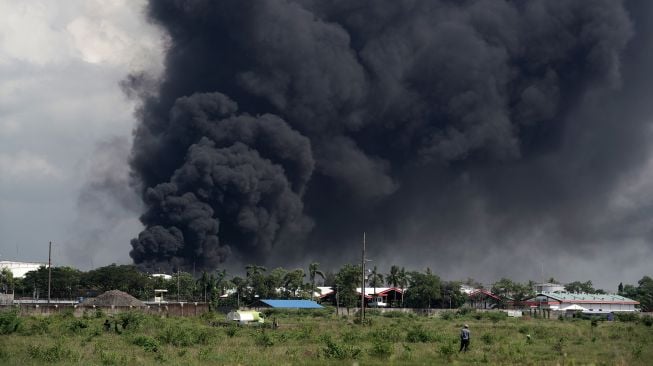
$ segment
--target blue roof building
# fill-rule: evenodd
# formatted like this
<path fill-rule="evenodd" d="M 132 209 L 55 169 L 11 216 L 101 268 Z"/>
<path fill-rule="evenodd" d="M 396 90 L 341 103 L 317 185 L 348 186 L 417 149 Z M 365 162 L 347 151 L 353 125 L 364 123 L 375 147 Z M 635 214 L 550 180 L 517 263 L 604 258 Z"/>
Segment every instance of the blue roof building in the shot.
<path fill-rule="evenodd" d="M 307 300 L 260 300 L 259 306 L 264 307 L 277 308 L 300 309 L 321 309 L 324 307 L 313 301 Z"/>

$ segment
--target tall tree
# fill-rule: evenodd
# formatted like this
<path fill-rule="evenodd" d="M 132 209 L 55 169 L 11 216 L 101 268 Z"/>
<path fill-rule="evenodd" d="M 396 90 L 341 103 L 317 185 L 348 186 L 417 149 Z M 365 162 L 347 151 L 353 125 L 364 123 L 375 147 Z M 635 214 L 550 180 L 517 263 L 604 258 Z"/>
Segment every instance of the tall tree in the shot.
<path fill-rule="evenodd" d="M 198 287 L 202 289 L 203 293 L 203 301 L 206 302 L 207 300 L 207 295 L 208 289 L 210 285 L 210 281 L 209 274 L 205 271 L 203 271 L 201 276 L 197 281 L 197 283 Z"/>
<path fill-rule="evenodd" d="M 435 275 L 427 268 L 426 273 L 423 273 L 415 271 L 410 273 L 410 290 L 406 297 L 406 301 L 410 306 L 418 308 L 430 308 L 440 300 L 441 296 L 441 282 L 439 277 Z"/>
<path fill-rule="evenodd" d="M 338 300 L 341 305 L 349 309 L 357 304 L 360 298 L 356 291 L 357 283 L 359 283 L 361 274 L 361 267 L 349 264 L 345 264 L 339 271 L 336 276 L 336 290 L 338 293 Z"/>
<path fill-rule="evenodd" d="M 399 287 L 400 279 L 400 268 L 396 265 L 392 265 L 390 269 L 390 272 L 385 276 L 387 284 L 395 288 Z M 393 301 L 396 305 L 397 298 L 396 300 L 396 291 L 394 291 L 394 297 Z"/>
<path fill-rule="evenodd" d="M 369 275 L 367 280 L 369 285 L 373 287 L 374 291 L 374 295 L 376 295 L 376 288 L 382 286 L 384 282 L 384 278 L 382 274 L 378 272 L 377 266 L 374 266 Z"/>
<path fill-rule="evenodd" d="M 0 272 L 0 289 L 3 293 L 7 294 L 11 290 L 13 293 L 14 289 L 14 280 L 13 273 L 7 268 L 3 268 Z"/>
<path fill-rule="evenodd" d="M 402 267 L 398 274 L 398 280 L 397 284 L 401 289 L 402 290 L 401 297 L 401 305 L 403 308 L 404 302 L 404 296 L 406 288 L 407 287 L 409 283 L 410 277 L 409 273 L 406 271 L 404 267 Z"/>
<path fill-rule="evenodd" d="M 309 264 L 309 278 L 311 285 L 311 300 L 315 299 L 314 298 L 314 293 L 316 289 L 315 282 L 315 280 L 316 276 L 320 276 L 323 280 L 325 280 L 325 276 L 323 272 L 318 269 L 319 267 L 319 263 L 315 262 L 313 262 Z"/>
<path fill-rule="evenodd" d="M 645 312 L 649 312 L 653 311 L 653 280 L 650 276 L 645 276 L 638 281 L 637 294 L 637 299 L 640 303 L 641 310 Z"/>
<path fill-rule="evenodd" d="M 256 295 L 263 296 L 267 295 L 269 291 L 266 285 L 266 279 L 263 273 L 267 271 L 267 267 L 251 264 L 250 264 L 245 267 L 246 271 L 246 275 L 251 291 L 248 291 L 247 297 L 249 302 L 252 303 L 255 299 Z"/>
<path fill-rule="evenodd" d="M 585 282 L 576 281 L 569 283 L 565 286 L 565 290 L 569 292 L 591 293 L 595 293 L 596 291 L 593 287 L 592 281 L 590 280 L 589 280 Z"/>
<path fill-rule="evenodd" d="M 297 293 L 302 287 L 303 283 L 303 279 L 305 276 L 303 269 L 296 269 L 292 271 L 289 271 L 286 275 L 284 279 L 284 285 L 286 289 L 292 293 L 292 297 L 297 297 Z"/>

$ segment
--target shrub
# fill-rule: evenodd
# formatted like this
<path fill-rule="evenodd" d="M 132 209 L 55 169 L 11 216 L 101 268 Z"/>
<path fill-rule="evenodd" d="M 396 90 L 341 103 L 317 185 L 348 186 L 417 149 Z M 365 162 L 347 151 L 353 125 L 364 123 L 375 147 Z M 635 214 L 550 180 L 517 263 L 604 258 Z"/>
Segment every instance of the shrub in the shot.
<path fill-rule="evenodd" d="M 198 329 L 185 326 L 168 326 L 156 337 L 163 343 L 184 347 L 191 346 L 197 344 L 208 344 L 212 336 L 207 329 L 200 328 Z"/>
<path fill-rule="evenodd" d="M 643 316 L 642 319 L 643 324 L 649 327 L 653 326 L 653 317 L 649 316 Z"/>
<path fill-rule="evenodd" d="M 456 350 L 454 344 L 450 342 L 445 342 L 444 344 L 440 346 L 439 351 L 440 355 L 449 359 L 456 353 Z"/>
<path fill-rule="evenodd" d="M 393 344 L 385 341 L 378 340 L 373 343 L 372 347 L 368 352 L 371 356 L 376 357 L 383 358 L 387 358 L 392 355 L 393 351 Z"/>
<path fill-rule="evenodd" d="M 144 320 L 144 316 L 142 313 L 134 311 L 120 313 L 117 318 L 119 323 L 121 324 L 123 329 L 127 330 L 128 329 L 133 330 L 139 328 L 141 324 Z"/>
<path fill-rule="evenodd" d="M 494 343 L 494 338 L 492 334 L 490 333 L 484 333 L 481 337 L 481 339 L 485 344 L 490 345 Z"/>
<path fill-rule="evenodd" d="M 40 317 L 31 317 L 24 327 L 21 325 L 22 330 L 25 335 L 37 335 L 46 334 L 49 332 L 53 317 L 47 316 L 49 317 L 44 317 L 38 316 Z"/>
<path fill-rule="evenodd" d="M 440 313 L 440 318 L 444 320 L 450 320 L 454 318 L 456 314 L 454 312 L 450 311 L 444 311 Z"/>
<path fill-rule="evenodd" d="M 388 318 L 399 318 L 412 319 L 416 318 L 416 315 L 412 313 L 408 312 L 398 311 L 390 311 L 382 313 L 382 316 Z"/>
<path fill-rule="evenodd" d="M 412 343 L 425 343 L 431 341 L 432 339 L 430 334 L 420 326 L 417 326 L 410 329 L 407 333 L 406 337 L 406 341 Z"/>
<path fill-rule="evenodd" d="M 16 332 L 19 328 L 22 322 L 22 321 L 18 316 L 18 310 L 8 311 L 0 312 L 0 334 L 10 334 Z"/>
<path fill-rule="evenodd" d="M 274 345 L 274 341 L 270 335 L 266 332 L 262 331 L 257 333 L 255 337 L 255 341 L 256 345 L 266 347 L 270 347 Z"/>
<path fill-rule="evenodd" d="M 359 357 L 362 351 L 357 347 L 347 345 L 338 343 L 334 341 L 327 337 L 325 340 L 326 346 L 322 350 L 323 354 L 326 358 L 343 359 L 355 359 Z"/>
<path fill-rule="evenodd" d="M 397 328 L 389 326 L 383 326 L 377 329 L 370 330 L 367 335 L 371 339 L 381 341 L 397 342 L 401 340 L 402 336 L 401 332 Z"/>
<path fill-rule="evenodd" d="M 132 344 L 143 347 L 143 349 L 147 352 L 154 352 L 154 353 L 158 352 L 159 348 L 159 344 L 156 339 L 153 338 L 148 336 L 141 335 L 134 337 L 132 340 Z"/>
<path fill-rule="evenodd" d="M 74 316 L 74 308 L 72 307 L 66 307 L 59 313 L 62 318 L 67 318 L 65 319 L 73 318 Z"/>
<path fill-rule="evenodd" d="M 363 338 L 359 330 L 353 329 L 348 329 L 350 330 L 345 330 L 341 335 L 342 341 L 346 343 L 353 343 L 358 342 Z"/>
<path fill-rule="evenodd" d="M 464 316 L 470 315 L 476 312 L 477 311 L 473 308 L 469 307 L 461 307 L 463 308 L 459 308 L 456 312 L 456 315 L 461 316 L 461 317 Z"/>
<path fill-rule="evenodd" d="M 127 361 L 124 355 L 122 356 L 118 355 L 116 352 L 104 351 L 100 351 L 99 355 L 100 359 L 100 362 L 104 365 L 123 365 L 127 363 Z"/>
<path fill-rule="evenodd" d="M 226 331 L 227 337 L 228 335 L 231 339 L 233 337 L 237 334 L 239 327 L 235 325 L 230 325 L 232 326 L 227 327 Z"/>
<path fill-rule="evenodd" d="M 483 318 L 490 320 L 493 322 L 496 322 L 507 319 L 507 313 L 506 313 L 502 311 L 489 311 L 491 312 L 487 312 L 483 313 Z"/>
<path fill-rule="evenodd" d="M 84 319 L 74 319 L 67 323 L 66 327 L 70 332 L 75 333 L 80 333 L 85 329 L 89 327 L 88 321 Z"/>
<path fill-rule="evenodd" d="M 97 308 L 94 315 L 96 319 L 104 318 L 105 316 L 105 314 L 103 310 L 99 308 Z"/>
<path fill-rule="evenodd" d="M 638 315 L 634 313 L 620 313 L 618 312 L 614 314 L 615 321 L 616 320 L 623 322 L 636 322 L 638 319 Z"/>
<path fill-rule="evenodd" d="M 75 357 L 71 350 L 65 348 L 59 343 L 58 343 L 50 347 L 34 345 L 33 344 L 28 346 L 28 355 L 33 359 L 45 362 L 53 362 L 51 363 L 60 362 L 66 360 L 71 360 Z"/>

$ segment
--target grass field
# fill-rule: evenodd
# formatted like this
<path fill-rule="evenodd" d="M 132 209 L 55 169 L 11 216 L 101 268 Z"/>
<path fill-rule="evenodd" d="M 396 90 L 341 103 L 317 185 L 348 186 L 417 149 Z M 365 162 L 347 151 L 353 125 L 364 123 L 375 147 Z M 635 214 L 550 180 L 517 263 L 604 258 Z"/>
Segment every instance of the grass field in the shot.
<path fill-rule="evenodd" d="M 607 321 L 569 320 L 515 319 L 506 317 L 501 313 L 472 313 L 464 315 L 445 314 L 444 318 L 429 318 L 397 313 L 369 314 L 365 325 L 356 324 L 353 317 L 338 317 L 327 311 L 311 312 L 275 312 L 268 316 L 277 318 L 279 329 L 225 325 L 223 315 L 218 314 L 196 318 L 161 318 L 129 313 L 111 319 L 111 330 L 105 331 L 103 324 L 108 317 L 100 313 L 89 313 L 85 318 L 75 318 L 70 315 L 20 318 L 11 313 L 0 313 L 0 365 L 78 364 L 102 364 L 106 365 L 141 364 L 201 365 L 214 364 L 273 365 L 294 364 L 357 364 L 361 365 L 454 364 L 587 365 L 650 365 L 653 361 L 653 328 L 650 321 Z M 472 334 L 471 349 L 465 354 L 458 354 L 458 337 L 460 326 L 465 323 L 469 324 Z"/>

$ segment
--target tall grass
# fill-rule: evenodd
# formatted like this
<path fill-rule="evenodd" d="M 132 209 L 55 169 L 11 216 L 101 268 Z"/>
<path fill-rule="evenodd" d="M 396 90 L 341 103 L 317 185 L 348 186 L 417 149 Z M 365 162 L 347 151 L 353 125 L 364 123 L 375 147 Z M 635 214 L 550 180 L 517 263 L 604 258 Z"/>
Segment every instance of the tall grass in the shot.
<path fill-rule="evenodd" d="M 274 364 L 396 364 L 545 364 L 614 364 L 647 365 L 653 357 L 653 327 L 647 326 L 647 319 L 600 321 L 593 328 L 591 320 L 579 319 L 561 321 L 540 319 L 516 319 L 476 312 L 450 313 L 451 317 L 429 317 L 410 315 L 367 314 L 368 320 L 365 325 L 355 324 L 354 317 L 314 316 L 304 312 L 274 312 L 279 321 L 279 329 L 230 325 L 217 327 L 212 325 L 220 316 L 207 316 L 195 318 L 164 318 L 136 313 L 128 313 L 110 317 L 103 314 L 99 317 L 92 313 L 80 318 L 59 315 L 48 317 L 20 317 L 15 312 L 0 313 L 0 365 L 69 364 L 117 365 L 132 364 L 172 364 L 195 365 L 228 364 L 263 365 Z M 458 353 L 459 331 L 463 323 L 468 323 L 472 334 L 470 349 L 467 353 Z M 102 325 L 107 318 L 112 326 L 107 332 Z"/>

